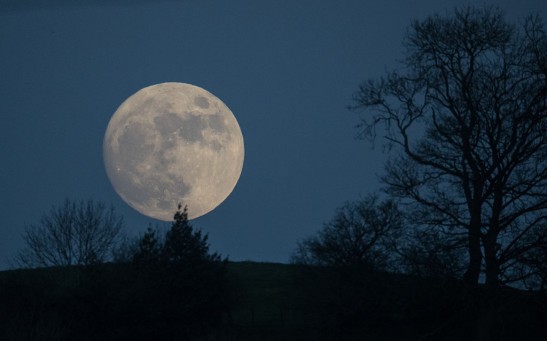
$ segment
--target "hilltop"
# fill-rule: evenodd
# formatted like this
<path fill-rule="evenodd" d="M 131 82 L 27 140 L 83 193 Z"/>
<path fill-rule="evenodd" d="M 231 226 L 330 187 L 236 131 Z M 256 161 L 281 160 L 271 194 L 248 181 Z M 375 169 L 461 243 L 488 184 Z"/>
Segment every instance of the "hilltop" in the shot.
<path fill-rule="evenodd" d="M 248 262 L 227 262 L 226 268 L 229 285 L 229 309 L 223 312 L 220 323 L 209 331 L 208 340 L 361 340 L 453 340 L 466 339 L 473 327 L 473 318 L 477 308 L 465 295 L 462 285 L 456 281 L 426 279 L 400 274 L 357 272 L 340 272 L 336 269 L 269 263 Z M 0 340 L 64 340 L 72 327 L 82 325 L 79 319 L 86 318 L 84 325 L 105 324 L 98 314 L 106 315 L 125 310 L 121 305 L 139 297 L 122 301 L 121 296 L 135 294 L 125 292 L 123 283 L 119 282 L 129 266 L 122 264 L 105 264 L 92 269 L 70 268 L 53 268 L 29 270 L 13 270 L 0 272 Z M 506 288 L 502 292 L 504 303 L 500 316 L 504 330 L 505 340 L 543 340 L 547 335 L 544 324 L 547 316 L 547 298 L 545 293 L 529 292 Z M 103 329 L 119 331 L 100 335 L 82 334 L 80 340 L 127 340 L 132 332 L 113 326 Z"/>

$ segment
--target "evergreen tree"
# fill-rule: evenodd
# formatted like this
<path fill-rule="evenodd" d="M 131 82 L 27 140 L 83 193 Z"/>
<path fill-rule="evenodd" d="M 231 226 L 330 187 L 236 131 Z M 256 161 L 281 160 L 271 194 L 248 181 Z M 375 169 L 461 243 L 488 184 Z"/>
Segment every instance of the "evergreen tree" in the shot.
<path fill-rule="evenodd" d="M 194 337 L 205 337 L 221 320 L 222 314 L 229 310 L 229 298 L 226 274 L 226 264 L 217 253 L 209 254 L 208 236 L 199 230 L 195 230 L 188 220 L 187 208 L 179 204 L 170 228 L 164 233 L 160 230 L 150 228 L 138 241 L 133 249 L 134 278 L 128 291 L 136 293 L 128 298 L 132 303 L 123 305 L 134 307 L 123 315 L 133 314 L 134 321 L 128 329 L 138 326 L 140 336 L 157 339 L 178 339 L 182 340 Z"/>
<path fill-rule="evenodd" d="M 163 260 L 167 262 L 184 263 L 198 263 L 204 261 L 216 261 L 220 260 L 220 256 L 216 253 L 209 255 L 208 234 L 202 235 L 201 230 L 194 230 L 188 219 L 187 206 L 181 211 L 182 204 L 178 204 L 178 210 L 174 216 L 174 221 L 170 229 L 166 234 L 161 256 Z"/>
<path fill-rule="evenodd" d="M 161 242 L 158 238 L 158 232 L 150 227 L 149 227 L 145 233 L 139 241 L 137 246 L 136 251 L 133 256 L 133 262 L 137 264 L 150 263 L 159 262 L 162 245 L 161 247 Z"/>

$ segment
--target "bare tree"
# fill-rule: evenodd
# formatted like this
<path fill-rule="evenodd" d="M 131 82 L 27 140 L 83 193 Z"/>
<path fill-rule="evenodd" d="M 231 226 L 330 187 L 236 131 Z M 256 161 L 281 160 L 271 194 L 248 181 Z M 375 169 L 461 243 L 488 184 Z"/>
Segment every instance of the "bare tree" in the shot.
<path fill-rule="evenodd" d="M 487 291 L 479 301 L 476 335 L 477 340 L 499 339 L 499 299 L 498 290 L 501 284 L 526 280 L 539 274 L 534 268 L 523 263 L 534 251 L 543 248 L 547 240 L 547 37 L 541 20 L 536 16 L 527 17 L 520 28 L 509 24 L 500 9 L 476 9 L 467 7 L 455 11 L 454 15 L 445 17 L 433 16 L 411 25 L 406 41 L 407 53 L 403 63 L 404 71 L 396 71 L 379 80 L 370 80 L 361 86 L 355 96 L 355 109 L 364 111 L 360 128 L 363 137 L 374 138 L 379 127 L 383 128 L 388 146 L 397 152 L 386 166 L 386 174 L 382 179 L 391 194 L 413 207 L 415 223 L 433 227 L 446 236 L 463 239 L 468 252 L 468 265 L 463 277 L 469 288 L 477 287 L 483 272 Z"/>
<path fill-rule="evenodd" d="M 411 225 L 405 228 L 406 235 L 399 238 L 398 243 L 393 247 L 398 256 L 399 267 L 403 272 L 427 278 L 444 279 L 451 280 L 460 277 L 465 270 L 465 248 L 464 241 L 460 238 L 450 238 L 437 229 L 423 226 L 416 227 Z"/>
<path fill-rule="evenodd" d="M 332 220 L 324 225 L 323 229 L 318 232 L 317 236 L 308 237 L 298 243 L 297 248 L 292 257 L 292 262 L 301 264 L 343 267 L 350 267 L 357 266 L 372 269 L 385 269 L 389 256 L 389 246 L 392 238 L 402 226 L 401 216 L 395 203 L 391 199 L 380 203 L 377 196 L 370 196 L 361 201 L 346 203 L 337 210 Z"/>
<path fill-rule="evenodd" d="M 542 22 L 538 17 L 528 17 L 520 28 L 507 23 L 502 12 L 494 8 L 480 9 L 464 8 L 447 17 L 434 16 L 412 23 L 406 41 L 407 54 L 403 62 L 404 71 L 391 73 L 385 78 L 365 82 L 356 93 L 354 109 L 363 113 L 360 128 L 363 137 L 374 139 L 378 128 L 384 129 L 387 145 L 397 152 L 386 167 L 387 173 L 383 178 L 391 194 L 415 206 L 417 222 L 435 227 L 448 235 L 461 234 L 467 246 L 469 262 L 464 277 L 469 286 L 477 286 L 483 269 L 487 286 L 492 288 L 534 273 L 511 276 L 510 269 L 528 252 L 545 244 L 547 237 L 545 226 L 547 218 L 547 39 Z"/>
<path fill-rule="evenodd" d="M 539 236 L 531 233 L 527 236 L 521 244 L 526 245 L 531 245 L 527 249 L 519 253 L 518 257 L 510 264 L 505 265 L 506 271 L 502 275 L 511 279 L 511 280 L 520 279 L 522 285 L 529 290 L 538 290 L 545 291 L 547 288 L 547 238 L 544 237 L 547 230 L 547 224 L 544 224 L 543 228 L 531 232 L 539 233 Z"/>
<path fill-rule="evenodd" d="M 53 206 L 48 214 L 43 214 L 39 225 L 31 225 L 26 227 L 23 237 L 26 247 L 17 255 L 17 260 L 21 265 L 31 267 L 65 266 L 78 265 L 88 265 L 105 261 L 113 250 L 123 225 L 123 219 L 115 214 L 113 207 L 107 208 L 103 203 L 90 200 L 74 202 L 67 199 L 61 206 Z"/>

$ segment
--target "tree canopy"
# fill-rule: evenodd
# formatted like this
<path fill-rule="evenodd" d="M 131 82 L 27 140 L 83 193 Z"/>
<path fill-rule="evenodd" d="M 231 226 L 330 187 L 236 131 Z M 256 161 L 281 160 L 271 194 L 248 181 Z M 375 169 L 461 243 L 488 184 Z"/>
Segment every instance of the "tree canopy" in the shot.
<path fill-rule="evenodd" d="M 299 242 L 296 251 L 292 257 L 292 261 L 299 264 L 344 267 L 357 267 L 372 270 L 386 269 L 392 238 L 402 228 L 402 217 L 395 202 L 391 200 L 380 201 L 376 195 L 372 195 L 362 200 L 345 203 L 342 207 L 338 208 L 333 218 L 314 236 L 309 237 Z"/>
<path fill-rule="evenodd" d="M 123 226 L 123 219 L 115 213 L 113 207 L 107 208 L 104 203 L 91 200 L 83 201 L 72 201 L 67 198 L 61 206 L 52 206 L 50 211 L 42 216 L 40 223 L 27 226 L 23 235 L 23 239 L 26 245 L 15 260 L 24 266 L 33 267 L 89 265 L 107 260 L 111 255 Z"/>
<path fill-rule="evenodd" d="M 465 240 L 469 258 L 465 278 L 470 285 L 477 285 L 483 268 L 487 284 L 492 286 L 532 277 L 538 272 L 532 267 L 517 272 L 515 267 L 529 252 L 545 245 L 547 238 L 547 38 L 541 19 L 536 16 L 527 17 L 519 27 L 508 23 L 500 10 L 495 8 L 480 9 L 465 7 L 446 17 L 436 15 L 412 24 L 405 41 L 406 53 L 401 69 L 390 73 L 386 77 L 364 82 L 355 94 L 353 109 L 361 113 L 360 134 L 373 140 L 381 129 L 387 145 L 392 148 L 393 156 L 386 166 L 386 175 L 382 178 L 390 194 L 413 206 L 414 223 L 424 226 L 432 226 L 448 236 Z"/>

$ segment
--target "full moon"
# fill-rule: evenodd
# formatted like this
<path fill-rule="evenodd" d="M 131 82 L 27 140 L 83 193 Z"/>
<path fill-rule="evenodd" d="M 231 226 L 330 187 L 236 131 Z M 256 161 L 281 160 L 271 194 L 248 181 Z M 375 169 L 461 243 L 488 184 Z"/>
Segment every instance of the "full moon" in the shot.
<path fill-rule="evenodd" d="M 138 91 L 122 103 L 110 120 L 103 140 L 103 156 L 107 174 L 115 190 L 126 203 L 144 215 L 166 221 L 172 220 L 179 203 L 188 207 L 188 218 L 192 219 L 203 215 L 213 210 L 227 198 L 234 188 L 241 174 L 244 157 L 243 137 L 237 121 L 230 109 L 218 98 L 206 90 L 190 84 L 169 82 L 150 86 Z"/>

